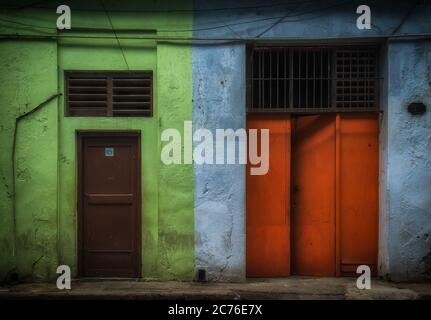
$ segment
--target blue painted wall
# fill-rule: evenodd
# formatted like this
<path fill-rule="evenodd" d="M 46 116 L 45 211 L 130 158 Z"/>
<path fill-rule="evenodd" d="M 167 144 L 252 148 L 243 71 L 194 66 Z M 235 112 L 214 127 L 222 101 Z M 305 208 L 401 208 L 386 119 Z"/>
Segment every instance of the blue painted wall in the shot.
<path fill-rule="evenodd" d="M 215 2 L 208 0 L 194 0 L 194 36 L 206 37 L 210 36 L 237 39 L 261 38 L 312 39 L 336 38 L 351 37 L 371 37 L 391 35 L 414 34 L 425 34 L 431 32 L 431 6 L 429 2 L 422 1 L 423 4 L 416 4 L 417 1 L 399 1 L 375 0 L 363 1 L 347 0 L 305 1 L 293 0 L 264 2 L 255 0 L 239 0 L 233 1 L 223 0 Z M 372 30 L 359 30 L 356 26 L 357 17 L 356 8 L 365 3 L 371 8 L 372 20 Z M 213 8 L 239 8 L 234 10 L 209 10 Z M 277 20 L 279 23 L 270 28 Z"/>
<path fill-rule="evenodd" d="M 245 209 L 245 165 L 238 164 L 232 165 L 199 165 L 195 164 L 195 263 L 197 269 L 203 268 L 207 271 L 209 280 L 225 281 L 242 281 L 245 276 Z M 204 46 L 195 45 L 192 51 L 193 91 L 193 118 L 194 130 L 205 128 L 211 130 L 215 138 L 216 129 L 230 128 L 234 130 L 245 127 L 245 93 L 244 89 L 245 69 L 245 45 L 232 45 Z"/>
<path fill-rule="evenodd" d="M 323 41 L 374 38 L 382 40 L 382 75 L 381 106 L 384 111 L 381 120 L 380 145 L 380 214 L 379 237 L 379 274 L 395 280 L 413 280 L 431 277 L 431 168 L 430 112 L 421 117 L 412 117 L 406 111 L 406 103 L 415 100 L 423 101 L 431 108 L 430 93 L 431 69 L 429 41 L 414 38 L 398 42 L 388 41 L 388 36 L 395 40 L 402 36 L 431 35 L 431 3 L 425 0 L 418 4 L 414 1 L 345 1 L 341 0 L 325 1 L 275 1 L 267 2 L 239 0 L 233 1 L 194 0 L 194 37 L 236 40 L 235 43 L 206 44 L 195 42 L 192 53 L 193 73 L 193 119 L 196 127 L 217 128 L 238 128 L 245 124 L 245 40 L 260 41 L 283 40 L 285 44 L 298 40 L 318 40 Z M 209 166 L 195 166 L 196 267 L 208 270 L 208 279 L 229 280 L 245 280 L 245 205 L 245 166 Z M 361 4 L 367 4 L 371 8 L 372 30 L 359 30 L 356 26 L 356 7 Z M 210 10 L 214 8 L 238 8 L 226 10 Z"/>
<path fill-rule="evenodd" d="M 392 280 L 431 279 L 431 104 L 431 40 L 418 42 L 393 42 L 388 45 L 388 107 L 385 113 L 385 121 L 387 121 L 387 151 L 388 155 L 387 168 L 387 175 L 388 207 L 386 212 L 389 232 L 387 240 L 389 257 L 387 271 Z M 428 108 L 428 112 L 421 116 L 414 116 L 407 112 L 407 105 L 413 102 L 423 102 Z"/>

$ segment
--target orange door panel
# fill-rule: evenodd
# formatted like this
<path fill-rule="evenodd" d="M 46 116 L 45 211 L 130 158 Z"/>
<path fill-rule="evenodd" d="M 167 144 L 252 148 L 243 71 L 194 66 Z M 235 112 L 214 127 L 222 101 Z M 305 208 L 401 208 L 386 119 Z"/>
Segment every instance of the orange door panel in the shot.
<path fill-rule="evenodd" d="M 293 122 L 292 171 L 292 223 L 293 227 L 292 244 L 292 263 L 293 273 L 300 275 L 331 276 L 335 275 L 335 164 L 334 160 L 335 150 L 335 115 L 312 115 L 296 117 Z"/>
<path fill-rule="evenodd" d="M 263 129 L 270 129 L 270 169 L 266 176 L 251 176 L 247 165 L 247 276 L 283 276 L 293 274 L 312 276 L 354 275 L 358 265 L 365 264 L 370 266 L 373 273 L 377 274 L 378 226 L 378 114 L 353 113 L 351 114 L 328 114 L 291 117 L 262 115 L 248 117 L 248 128 Z"/>
<path fill-rule="evenodd" d="M 247 122 L 248 129 L 270 129 L 269 142 L 270 153 L 269 162 L 269 169 L 266 175 L 250 175 L 250 165 L 247 165 L 246 198 L 246 268 L 247 276 L 285 276 L 290 274 L 290 163 L 290 116 L 283 116 L 257 115 L 248 117 Z M 260 134 L 258 139 L 260 143 Z M 260 144 L 258 148 L 260 153 Z"/>
<path fill-rule="evenodd" d="M 341 274 L 355 273 L 358 265 L 363 264 L 369 265 L 375 275 L 377 261 L 378 205 L 378 114 L 341 114 L 340 119 L 340 195 L 339 199 L 341 232 L 340 239 L 341 261 Z"/>

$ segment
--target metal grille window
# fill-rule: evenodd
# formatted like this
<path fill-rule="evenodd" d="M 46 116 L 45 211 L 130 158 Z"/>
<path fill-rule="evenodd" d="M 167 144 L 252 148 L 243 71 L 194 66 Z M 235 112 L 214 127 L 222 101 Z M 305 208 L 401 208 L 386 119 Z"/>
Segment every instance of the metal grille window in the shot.
<path fill-rule="evenodd" d="M 376 55 L 374 51 L 367 49 L 344 49 L 335 51 L 335 86 L 336 90 L 335 97 L 335 104 L 337 108 L 372 108 L 376 107 L 377 85 Z"/>
<path fill-rule="evenodd" d="M 321 48 L 307 47 L 254 47 L 250 51 L 248 69 L 248 84 L 247 103 L 249 112 L 295 112 L 299 113 L 316 112 L 365 111 L 373 111 L 378 110 L 378 92 L 377 50 L 373 47 L 328 47 Z"/>
<path fill-rule="evenodd" d="M 152 116 L 152 71 L 146 71 L 144 72 L 66 72 L 65 76 L 66 88 L 66 115 L 71 116 Z"/>

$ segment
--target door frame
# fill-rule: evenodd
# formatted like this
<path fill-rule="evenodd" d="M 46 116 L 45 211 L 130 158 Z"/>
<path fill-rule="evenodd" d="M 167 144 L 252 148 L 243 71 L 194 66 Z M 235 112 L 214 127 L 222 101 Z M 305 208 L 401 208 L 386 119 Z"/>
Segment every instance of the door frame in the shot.
<path fill-rule="evenodd" d="M 136 192 L 137 192 L 138 223 L 135 241 L 137 245 L 137 272 L 136 277 L 141 277 L 142 260 L 142 225 L 142 210 L 141 187 L 142 182 L 141 159 L 141 130 L 129 130 L 125 131 L 121 130 L 76 130 L 76 167 L 77 173 L 76 177 L 77 181 L 76 183 L 77 187 L 76 191 L 77 207 L 77 253 L 78 277 L 83 277 L 83 247 L 84 243 L 83 238 L 83 194 L 82 196 L 83 188 L 83 142 L 85 138 L 98 137 L 122 137 L 135 138 L 137 141 L 137 162 L 138 178 L 135 183 Z"/>

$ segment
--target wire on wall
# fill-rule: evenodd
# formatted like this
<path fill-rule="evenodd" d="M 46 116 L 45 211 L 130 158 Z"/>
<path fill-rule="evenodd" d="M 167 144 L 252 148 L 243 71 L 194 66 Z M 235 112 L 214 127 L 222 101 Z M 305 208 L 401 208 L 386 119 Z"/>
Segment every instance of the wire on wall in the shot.
<path fill-rule="evenodd" d="M 267 17 L 255 19 L 246 20 L 232 23 L 225 23 L 217 25 L 199 28 L 183 29 L 159 29 L 158 32 L 165 33 L 175 33 L 190 32 L 207 31 L 249 24 L 266 21 L 281 20 L 276 24 L 281 23 L 291 22 L 289 21 L 281 21 L 287 18 L 298 17 L 314 13 L 319 12 L 319 13 L 354 2 L 356 0 L 349 0 L 333 4 L 328 6 L 316 8 L 299 12 L 292 14 L 292 12 L 286 15 L 280 16 Z M 36 28 L 49 29 L 55 31 L 56 28 L 45 26 L 41 26 L 8 20 L 0 17 L 0 21 L 8 22 Z M 314 18 L 312 17 L 300 19 L 294 21 L 304 21 Z M 121 29 L 117 29 L 118 32 L 122 31 Z M 105 11 L 106 14 L 106 9 L 104 5 Z M 292 11 L 296 10 L 296 8 Z"/>
<path fill-rule="evenodd" d="M 105 6 L 103 2 L 103 0 L 100 0 L 101 6 L 102 6 L 110 24 L 112 30 L 114 34 L 116 40 L 119 47 L 125 63 L 128 70 L 130 70 L 127 60 L 124 53 L 123 47 L 122 47 L 116 32 L 114 27 L 112 23 L 110 15 Z"/>
<path fill-rule="evenodd" d="M 262 5 L 246 6 L 218 7 L 206 8 L 178 9 L 159 9 L 129 10 L 125 9 L 119 10 L 115 10 L 115 12 L 119 12 L 148 13 L 182 13 L 205 12 L 230 11 L 238 11 L 255 9 L 259 9 L 272 8 L 286 5 L 286 1 L 278 1 L 271 3 Z M 55 7 L 45 5 L 37 5 L 48 0 L 43 0 L 35 3 L 29 4 L 22 7 L 13 6 L 7 5 L 0 6 L 1 9 L 8 10 L 14 10 L 26 8 L 43 9 L 55 9 Z M 319 0 L 294 0 L 287 2 L 290 4 L 319 2 Z M 75 8 L 74 11 L 96 12 L 100 12 L 98 8 L 92 9 L 84 8 L 86 9 L 79 8 Z"/>
<path fill-rule="evenodd" d="M 38 105 L 34 108 L 21 114 L 15 118 L 15 122 L 14 126 L 11 157 L 12 163 L 12 207 L 13 229 L 14 244 L 13 249 L 13 256 L 17 255 L 16 254 L 16 243 L 17 239 L 16 220 L 16 185 L 15 181 L 16 177 L 16 168 L 15 163 L 16 145 L 17 133 L 19 122 L 26 117 L 36 112 L 53 100 L 62 95 L 60 92 L 51 96 Z"/>
<path fill-rule="evenodd" d="M 300 7 L 301 7 L 301 2 L 299 5 L 294 8 L 291 12 L 286 15 L 282 17 L 272 24 L 267 28 L 263 31 L 259 33 L 256 37 L 257 38 L 261 37 L 263 35 L 272 29 L 277 25 L 280 23 L 289 16 L 289 15 Z"/>

